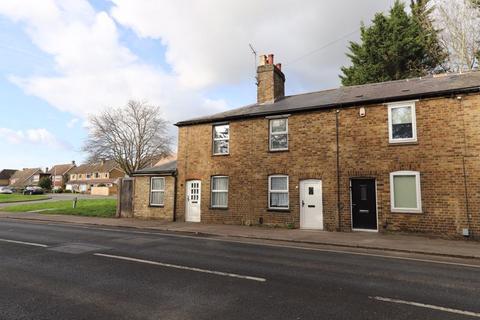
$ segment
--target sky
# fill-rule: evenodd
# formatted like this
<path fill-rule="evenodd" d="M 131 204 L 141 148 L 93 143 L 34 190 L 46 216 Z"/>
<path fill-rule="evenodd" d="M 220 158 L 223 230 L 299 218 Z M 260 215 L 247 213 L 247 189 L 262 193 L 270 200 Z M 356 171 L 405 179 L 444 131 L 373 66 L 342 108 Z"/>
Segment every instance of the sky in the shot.
<path fill-rule="evenodd" d="M 369 23 L 376 12 L 386 11 L 395 0 L 329 0 L 248 0 L 236 1 L 214 0 L 14 0 L 0 0 L 0 168 L 50 167 L 55 164 L 85 161 L 86 155 L 81 152 L 82 144 L 88 133 L 88 118 L 104 109 L 123 106 L 131 99 L 145 101 L 160 108 L 162 115 L 170 124 L 170 134 L 176 140 L 175 122 L 203 115 L 216 113 L 256 102 L 255 61 L 248 44 L 252 45 L 259 54 L 275 53 L 275 62 L 280 62 L 286 77 L 286 95 L 339 87 L 340 67 L 349 63 L 345 55 L 349 41 L 358 41 L 360 22 Z"/>

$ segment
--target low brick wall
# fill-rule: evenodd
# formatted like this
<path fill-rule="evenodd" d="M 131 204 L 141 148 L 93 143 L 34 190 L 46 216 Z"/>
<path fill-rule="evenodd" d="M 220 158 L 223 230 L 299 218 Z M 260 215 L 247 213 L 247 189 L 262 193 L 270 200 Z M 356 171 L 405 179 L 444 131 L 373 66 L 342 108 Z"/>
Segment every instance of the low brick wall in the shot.
<path fill-rule="evenodd" d="M 102 196 L 109 196 L 110 194 L 110 188 L 108 187 L 91 187 L 91 192 L 90 190 L 91 195 Z"/>

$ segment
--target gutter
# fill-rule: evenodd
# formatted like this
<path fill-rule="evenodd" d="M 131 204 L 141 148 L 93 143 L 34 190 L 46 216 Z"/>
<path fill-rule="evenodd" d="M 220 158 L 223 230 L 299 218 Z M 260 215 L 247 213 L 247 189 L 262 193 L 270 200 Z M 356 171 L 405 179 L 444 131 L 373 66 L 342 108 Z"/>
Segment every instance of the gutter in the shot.
<path fill-rule="evenodd" d="M 325 105 L 316 105 L 303 107 L 295 109 L 287 109 L 266 111 L 241 115 L 223 117 L 192 120 L 181 121 L 176 123 L 175 126 L 180 127 L 199 124 L 204 124 L 222 121 L 238 120 L 263 117 L 270 115 L 278 115 L 288 113 L 299 113 L 308 111 L 327 110 L 335 108 L 343 108 L 361 105 L 371 105 L 405 101 L 409 100 L 442 97 L 446 97 L 450 95 L 474 93 L 480 92 L 480 87 L 476 86 L 477 87 L 472 87 L 460 89 L 446 90 L 437 92 L 429 93 L 414 94 L 375 99 L 354 101 L 342 103 L 333 103 Z"/>

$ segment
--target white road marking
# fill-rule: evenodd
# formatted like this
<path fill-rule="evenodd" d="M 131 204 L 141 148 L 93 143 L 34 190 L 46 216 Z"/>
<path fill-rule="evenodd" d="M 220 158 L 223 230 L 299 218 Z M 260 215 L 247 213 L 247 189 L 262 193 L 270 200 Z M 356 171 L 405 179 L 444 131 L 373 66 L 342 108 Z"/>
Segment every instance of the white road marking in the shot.
<path fill-rule="evenodd" d="M 30 246 L 41 247 L 45 248 L 49 246 L 48 245 L 35 243 L 19 241 L 15 240 L 5 239 L 0 239 L 0 242 L 14 243 L 17 244 L 29 245 Z"/>
<path fill-rule="evenodd" d="M 82 226 L 66 223 L 47 223 L 47 225 L 58 226 L 66 226 L 83 229 L 106 231 L 131 234 L 142 234 L 162 236 L 178 238 L 199 239 L 207 241 L 211 241 L 235 243 L 257 246 L 263 246 L 301 250 L 333 253 L 363 256 L 367 256 L 380 258 L 400 260 L 419 262 L 462 267 L 480 269 L 480 265 L 427 259 L 414 258 L 379 254 L 341 250 L 328 249 L 305 247 L 300 243 L 299 246 L 267 243 L 257 243 L 249 241 L 236 240 L 232 239 L 210 238 L 194 236 L 164 233 L 160 231 L 175 232 L 181 232 L 183 231 L 165 230 L 159 230 L 159 232 L 142 231 L 134 230 L 124 230 L 100 227 Z M 286 242 L 289 240 L 260 239 L 256 238 L 252 238 L 253 241 L 282 241 Z M 325 246 L 335 246 L 335 244 L 318 243 L 318 245 Z M 380 250 L 382 249 L 368 248 L 358 248 L 365 250 Z M 35 224 L 46 224 L 39 222 L 39 223 L 31 222 Z M 428 253 L 423 254 L 428 256 Z"/>
<path fill-rule="evenodd" d="M 480 313 L 449 308 L 444 307 L 421 303 L 402 300 L 401 300 L 382 297 L 375 296 L 377 297 L 369 297 L 370 299 L 374 299 L 374 300 L 392 303 L 402 304 L 425 308 L 441 311 L 451 313 L 480 318 Z"/>
<path fill-rule="evenodd" d="M 122 256 L 113 255 L 98 253 L 94 253 L 95 256 L 99 256 L 104 257 L 116 259 L 141 263 L 159 266 L 178 269 L 211 274 L 230 277 L 249 280 L 261 282 L 265 282 L 266 280 L 265 278 L 255 277 L 223 272 L 197 268 L 193 267 L 184 266 L 158 262 L 154 261 L 140 259 Z"/>

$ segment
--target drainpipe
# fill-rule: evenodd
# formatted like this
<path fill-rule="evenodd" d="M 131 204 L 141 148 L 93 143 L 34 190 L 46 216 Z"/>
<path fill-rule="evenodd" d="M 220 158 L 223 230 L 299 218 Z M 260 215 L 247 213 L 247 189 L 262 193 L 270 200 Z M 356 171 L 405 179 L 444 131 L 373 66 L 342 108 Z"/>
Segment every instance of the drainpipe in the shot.
<path fill-rule="evenodd" d="M 176 216 L 177 198 L 177 173 L 176 170 L 173 174 L 174 180 L 174 193 L 173 200 L 174 198 L 173 211 L 173 222 L 177 221 L 176 220 Z"/>
<path fill-rule="evenodd" d="M 335 113 L 336 119 L 336 160 L 337 182 L 337 204 L 338 226 L 338 231 L 342 230 L 341 216 L 341 212 L 340 191 L 340 166 L 339 145 L 339 114 L 340 110 L 338 108 Z"/>
<path fill-rule="evenodd" d="M 474 236 L 471 224 L 471 217 L 469 201 L 468 194 L 469 194 L 468 189 L 467 173 L 466 164 L 466 158 L 468 157 L 467 152 L 466 132 L 465 119 L 465 113 L 463 101 L 463 96 L 457 96 L 457 100 L 459 101 L 462 111 L 463 129 L 463 137 L 464 149 L 462 158 L 464 187 L 465 201 L 466 216 L 467 220 L 468 230 L 469 237 L 473 239 Z"/>

